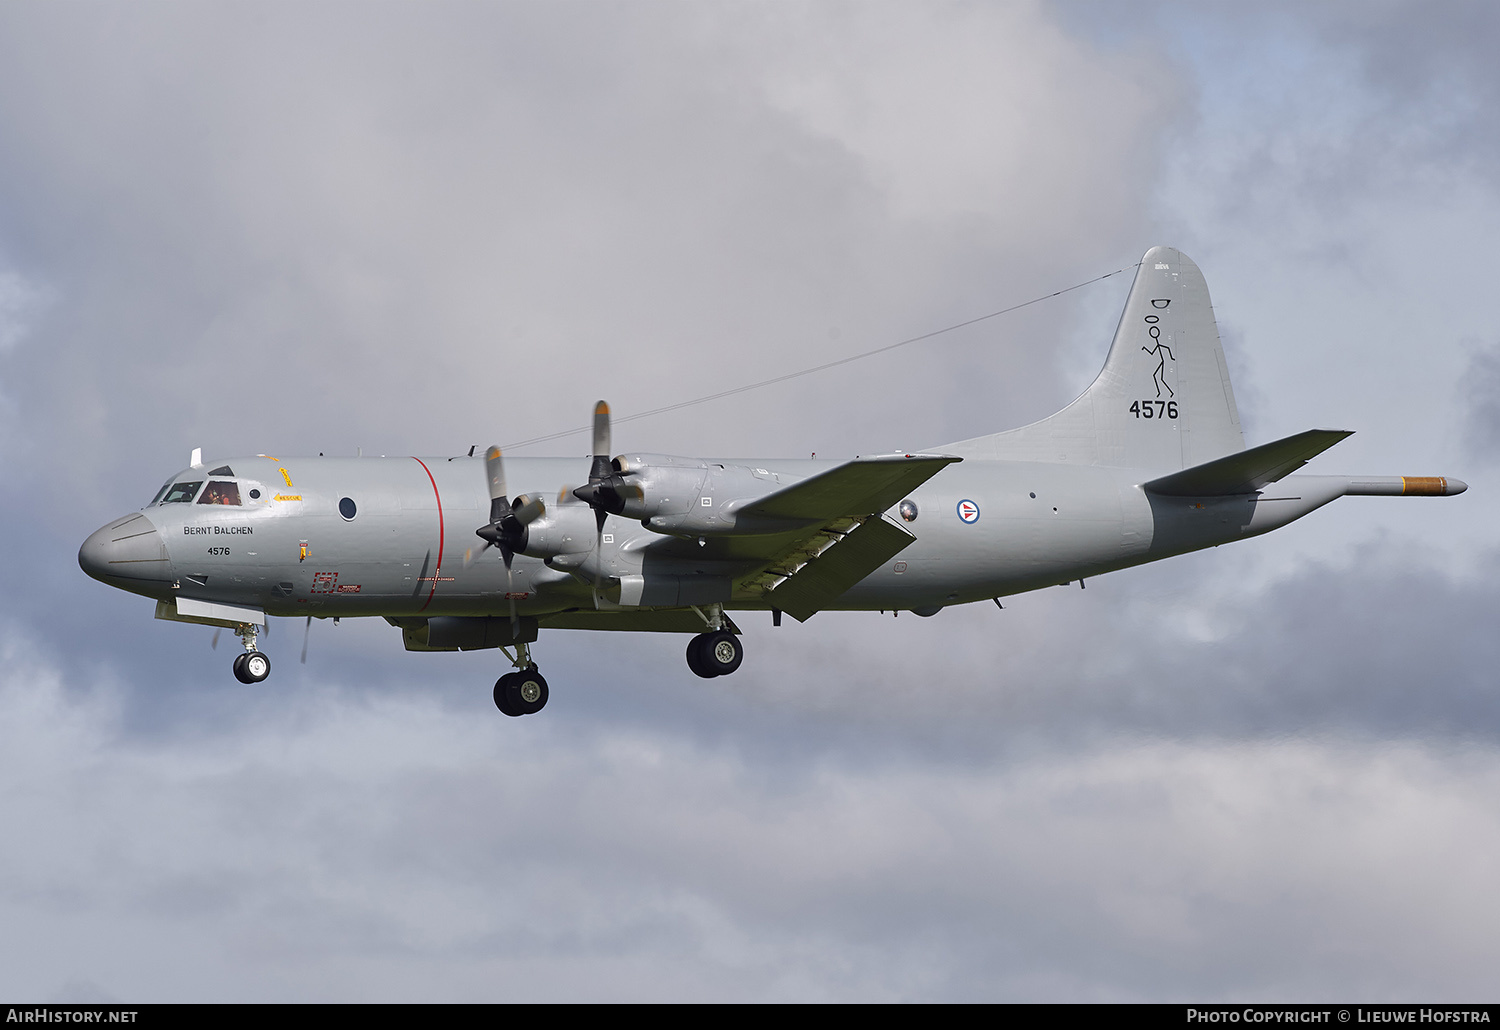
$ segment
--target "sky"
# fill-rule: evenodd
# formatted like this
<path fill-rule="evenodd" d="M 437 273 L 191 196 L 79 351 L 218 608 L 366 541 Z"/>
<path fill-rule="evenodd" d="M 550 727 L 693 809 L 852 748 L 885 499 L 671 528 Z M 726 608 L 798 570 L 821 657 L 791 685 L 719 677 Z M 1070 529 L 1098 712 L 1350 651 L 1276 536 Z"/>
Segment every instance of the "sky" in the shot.
<path fill-rule="evenodd" d="M 17 1001 L 1492 1001 L 1500 950 L 1500 709 L 1495 476 L 1500 452 L 1500 322 L 1489 286 L 1500 240 L 1500 10 L 1487 3 L 388 3 L 14 3 L 0 4 L 0 467 L 7 581 L 0 621 L 0 996 Z M 828 456 L 937 446 L 1045 417 L 1082 391 L 1102 364 L 1131 272 L 935 339 L 776 386 L 635 421 L 624 417 L 874 349 L 1129 268 L 1158 243 L 1182 248 L 1206 273 L 1249 444 L 1319 427 L 1355 430 L 1308 472 L 1458 476 L 1471 488 L 1453 500 L 1348 498 L 1254 541 L 926 619 L 823 612 L 804 625 L 745 616 L 747 659 L 733 678 L 697 680 L 677 636 L 545 632 L 534 652 L 553 690 L 545 714 L 516 721 L 493 710 L 496 653 L 410 654 L 378 619 L 313 625 L 304 666 L 301 624 L 273 619 L 270 680 L 242 687 L 208 629 L 152 620 L 152 603 L 87 579 L 75 556 L 90 531 L 142 505 L 190 453 L 457 454 L 585 426 L 595 398 L 611 401 L 617 449 L 725 456 Z M 516 451 L 584 455 L 584 433 Z"/>

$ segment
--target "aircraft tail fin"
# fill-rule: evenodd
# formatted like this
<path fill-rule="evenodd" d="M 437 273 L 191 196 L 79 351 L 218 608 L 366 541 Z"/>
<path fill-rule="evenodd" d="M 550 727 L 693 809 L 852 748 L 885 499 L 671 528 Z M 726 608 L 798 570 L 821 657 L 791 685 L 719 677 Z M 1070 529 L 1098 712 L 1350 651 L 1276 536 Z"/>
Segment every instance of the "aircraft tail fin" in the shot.
<path fill-rule="evenodd" d="M 1173 248 L 1157 247 L 1147 252 L 1139 267 L 1103 370 L 1083 395 L 1056 414 L 1031 425 L 936 448 L 937 452 L 984 459 L 1055 462 L 1162 470 L 1187 469 L 1244 449 L 1243 435 L 1207 287 L 1200 269 L 1188 258 Z"/>

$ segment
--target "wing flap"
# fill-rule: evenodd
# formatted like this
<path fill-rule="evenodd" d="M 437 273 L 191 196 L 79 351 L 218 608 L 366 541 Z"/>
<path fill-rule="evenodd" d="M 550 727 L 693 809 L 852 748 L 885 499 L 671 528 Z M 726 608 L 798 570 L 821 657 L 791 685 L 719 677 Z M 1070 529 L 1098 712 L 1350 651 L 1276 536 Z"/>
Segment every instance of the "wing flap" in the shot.
<path fill-rule="evenodd" d="M 1353 431 L 1314 429 L 1207 462 L 1144 483 L 1143 488 L 1152 493 L 1171 496 L 1220 496 L 1250 493 L 1299 469 L 1314 457 L 1351 435 Z"/>
<path fill-rule="evenodd" d="M 766 598 L 772 606 L 788 613 L 801 622 L 805 622 L 825 604 L 843 593 L 915 540 L 913 533 L 876 514 L 819 553 L 768 593 Z"/>

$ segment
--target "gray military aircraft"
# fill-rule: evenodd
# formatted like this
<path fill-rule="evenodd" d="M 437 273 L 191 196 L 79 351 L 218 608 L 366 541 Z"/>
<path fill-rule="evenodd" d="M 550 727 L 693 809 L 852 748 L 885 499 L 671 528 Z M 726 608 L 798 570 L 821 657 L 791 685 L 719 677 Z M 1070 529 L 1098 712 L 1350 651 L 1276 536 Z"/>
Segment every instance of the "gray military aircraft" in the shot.
<path fill-rule="evenodd" d="M 611 454 L 608 406 L 596 405 L 591 465 L 572 459 L 504 459 L 495 447 L 483 458 L 277 458 L 266 454 L 205 462 L 195 450 L 190 467 L 170 477 L 145 509 L 108 523 L 83 542 L 78 562 L 91 577 L 156 600 L 156 617 L 234 629 L 244 644 L 233 671 L 246 684 L 267 678 L 271 662 L 255 645 L 268 616 L 381 617 L 400 629 L 407 650 L 432 651 L 501 648 L 516 669 L 494 684 L 494 703 L 507 716 L 533 714 L 547 704 L 548 688 L 530 654 L 542 627 L 688 633 L 687 664 L 701 678 L 734 673 L 744 651 L 731 611 L 767 610 L 805 621 L 820 610 L 906 610 L 929 617 L 943 608 L 1053 586 L 1265 533 L 1344 495 L 1442 496 L 1462 493 L 1467 484 L 1444 477 L 1361 477 L 1290 474 L 1351 433 L 1317 428 L 1246 450 L 1205 280 L 1195 263 L 1174 249 L 1157 247 L 1143 257 L 1101 375 L 1079 398 L 1052 417 L 1021 428 L 917 452 L 828 460 L 722 460 L 641 453 Z"/>

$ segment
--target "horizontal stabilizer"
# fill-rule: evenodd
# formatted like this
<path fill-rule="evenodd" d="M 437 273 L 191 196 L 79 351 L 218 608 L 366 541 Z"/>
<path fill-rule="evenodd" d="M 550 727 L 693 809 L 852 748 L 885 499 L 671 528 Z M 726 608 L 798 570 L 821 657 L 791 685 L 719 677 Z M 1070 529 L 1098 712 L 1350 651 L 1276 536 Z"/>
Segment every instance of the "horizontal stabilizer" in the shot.
<path fill-rule="evenodd" d="M 767 519 L 821 521 L 846 517 L 861 517 L 886 511 L 949 464 L 963 460 L 952 455 L 890 455 L 856 459 L 754 501 L 734 514 Z"/>
<path fill-rule="evenodd" d="M 1217 496 L 1250 493 L 1299 469 L 1314 457 L 1350 435 L 1353 431 L 1333 430 L 1310 430 L 1286 438 L 1216 459 L 1145 483 L 1143 489 L 1160 495 L 1179 496 Z"/>

